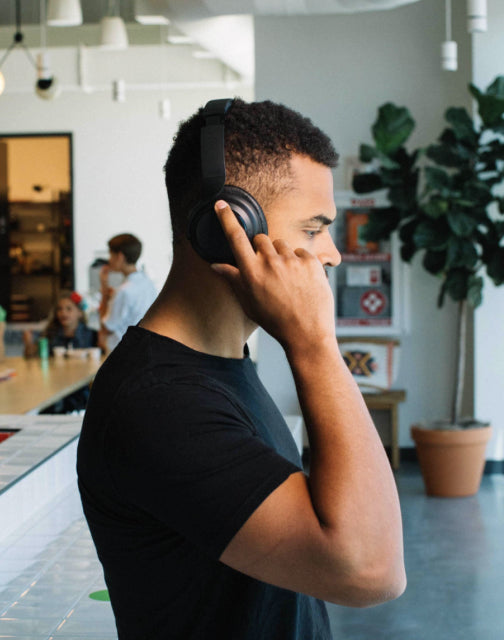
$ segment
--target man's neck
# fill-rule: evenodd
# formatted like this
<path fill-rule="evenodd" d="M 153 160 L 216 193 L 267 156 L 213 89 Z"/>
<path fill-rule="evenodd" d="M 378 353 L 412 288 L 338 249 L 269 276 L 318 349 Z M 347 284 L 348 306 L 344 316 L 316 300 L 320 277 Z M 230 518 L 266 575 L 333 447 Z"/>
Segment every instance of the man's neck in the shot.
<path fill-rule="evenodd" d="M 131 274 L 137 271 L 136 265 L 134 263 L 133 265 L 129 264 L 125 264 L 122 268 L 121 270 L 124 276 L 127 277 Z"/>
<path fill-rule="evenodd" d="M 228 358 L 242 358 L 245 342 L 256 327 L 246 316 L 231 289 L 208 265 L 197 259 L 189 263 L 179 265 L 175 262 L 163 289 L 156 301 L 140 324 L 144 328 L 171 338 L 191 348 L 201 352 Z"/>

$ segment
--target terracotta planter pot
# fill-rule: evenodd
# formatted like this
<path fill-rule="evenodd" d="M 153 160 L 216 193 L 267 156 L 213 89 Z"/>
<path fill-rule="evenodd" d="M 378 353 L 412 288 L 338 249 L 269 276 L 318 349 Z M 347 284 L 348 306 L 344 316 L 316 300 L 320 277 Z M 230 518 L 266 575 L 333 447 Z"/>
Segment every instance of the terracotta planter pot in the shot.
<path fill-rule="evenodd" d="M 415 443 L 420 466 L 428 495 L 444 497 L 456 497 L 469 496 L 478 492 L 485 464 L 485 453 L 486 445 L 491 436 L 492 430 L 491 426 L 458 430 L 430 430 L 412 426 L 411 431 L 411 436 Z"/>

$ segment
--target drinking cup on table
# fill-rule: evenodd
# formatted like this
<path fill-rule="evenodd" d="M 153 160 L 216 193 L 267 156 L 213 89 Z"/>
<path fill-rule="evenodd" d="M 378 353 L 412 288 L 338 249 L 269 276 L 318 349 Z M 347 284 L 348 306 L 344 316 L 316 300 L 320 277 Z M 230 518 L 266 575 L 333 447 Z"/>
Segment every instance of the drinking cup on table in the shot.
<path fill-rule="evenodd" d="M 96 361 L 100 359 L 101 355 L 101 349 L 98 347 L 92 347 L 87 349 L 89 358 Z"/>
<path fill-rule="evenodd" d="M 49 342 L 47 337 L 41 337 L 38 342 L 39 354 L 40 358 L 43 360 L 47 360 L 49 356 Z"/>
<path fill-rule="evenodd" d="M 62 346 L 56 346 L 54 347 L 53 348 L 53 354 L 55 358 L 59 359 L 63 358 L 66 354 L 66 348 Z"/>

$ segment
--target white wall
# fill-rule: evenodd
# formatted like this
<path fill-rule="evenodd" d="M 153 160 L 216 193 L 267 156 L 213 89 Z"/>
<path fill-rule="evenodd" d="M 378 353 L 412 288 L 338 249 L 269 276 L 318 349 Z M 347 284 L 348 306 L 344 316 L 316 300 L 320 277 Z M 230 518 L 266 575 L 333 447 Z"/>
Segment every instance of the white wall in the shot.
<path fill-rule="evenodd" d="M 417 122 L 417 128 L 411 140 L 412 147 L 431 143 L 442 131 L 444 110 L 451 105 L 471 105 L 466 87 L 471 77 L 471 39 L 465 32 L 465 2 L 454 3 L 455 15 L 453 33 L 459 44 L 459 72 L 453 73 L 440 71 L 440 48 L 444 35 L 444 4 L 438 0 L 424 0 L 396 10 L 353 15 L 276 18 L 268 17 L 256 19 L 256 99 L 270 98 L 287 104 L 307 115 L 330 135 L 342 158 L 341 168 L 335 171 L 335 189 L 344 188 L 344 156 L 357 156 L 359 143 L 370 141 L 370 127 L 376 116 L 377 107 L 388 100 L 408 106 Z M 400 445 L 410 447 L 409 426 L 420 419 L 434 419 L 449 416 L 455 353 L 455 306 L 448 301 L 442 311 L 436 308 L 438 281 L 423 270 L 419 260 L 414 260 L 411 272 L 411 332 L 401 335 L 402 351 L 397 387 L 407 389 L 407 400 L 400 408 Z M 293 382 L 281 348 L 262 332 L 259 342 L 259 374 L 283 411 L 293 413 L 298 407 Z"/>
<path fill-rule="evenodd" d="M 504 423 L 503 402 L 504 378 L 502 368 L 504 360 L 504 286 L 496 287 L 487 278 L 485 282 L 483 305 L 476 310 L 475 317 L 475 406 L 476 414 L 480 419 L 489 420 L 495 430 L 487 449 L 487 458 L 494 460 L 504 460 Z M 473 69 L 474 83 L 484 90 L 497 75 L 504 75 L 504 5 L 501 0 L 489 0 L 488 5 L 489 24 L 488 33 L 474 35 L 473 46 L 474 52 Z"/>
<path fill-rule="evenodd" d="M 149 46 L 131 48 L 126 52 L 106 53 L 88 50 L 84 78 L 85 84 L 98 89 L 90 94 L 77 87 L 77 50 L 68 48 L 51 49 L 52 67 L 60 77 L 64 92 L 52 102 L 39 99 L 33 92 L 34 72 L 22 51 L 11 53 L 4 70 L 8 86 L 0 100 L 0 133 L 69 132 L 73 133 L 74 225 L 76 288 L 84 293 L 88 287 L 88 268 L 97 250 L 107 253 L 107 239 L 120 232 L 132 232 L 142 240 L 144 247 L 140 260 L 159 289 L 164 281 L 171 263 L 171 235 L 167 201 L 164 184 L 163 166 L 178 124 L 209 99 L 231 95 L 240 95 L 246 99 L 251 99 L 252 88 L 234 82 L 235 78 L 217 60 L 196 60 L 182 49 Z M 126 102 L 113 102 L 111 80 L 122 77 L 126 82 Z M 163 99 L 170 99 L 171 117 L 167 120 L 159 116 L 159 102 Z"/>

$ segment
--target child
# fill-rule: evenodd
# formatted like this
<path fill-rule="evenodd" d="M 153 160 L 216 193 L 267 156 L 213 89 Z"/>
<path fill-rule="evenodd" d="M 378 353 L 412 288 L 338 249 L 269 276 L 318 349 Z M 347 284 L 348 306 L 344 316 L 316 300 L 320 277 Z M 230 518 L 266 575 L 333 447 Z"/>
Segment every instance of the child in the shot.
<path fill-rule="evenodd" d="M 85 307 L 82 297 L 76 292 L 61 291 L 55 310 L 52 313 L 45 329 L 39 337 L 48 337 L 50 353 L 55 347 L 62 346 L 68 348 L 83 348 L 96 347 L 98 336 L 96 331 L 86 327 L 84 311 Z M 85 409 L 89 395 L 89 387 L 79 389 L 45 409 L 42 413 L 57 414 L 80 413 Z M 31 357 L 37 355 L 38 351 L 37 341 L 31 331 L 26 331 L 23 336 L 25 348 L 25 357 Z"/>
<path fill-rule="evenodd" d="M 57 346 L 76 348 L 85 348 L 97 346 L 97 332 L 86 326 L 84 311 L 85 306 L 82 298 L 77 292 L 61 291 L 57 304 L 49 319 L 48 325 L 39 337 L 47 337 L 49 341 L 50 353 Z M 31 330 L 23 333 L 24 357 L 32 357 L 38 354 L 38 345 Z"/>

